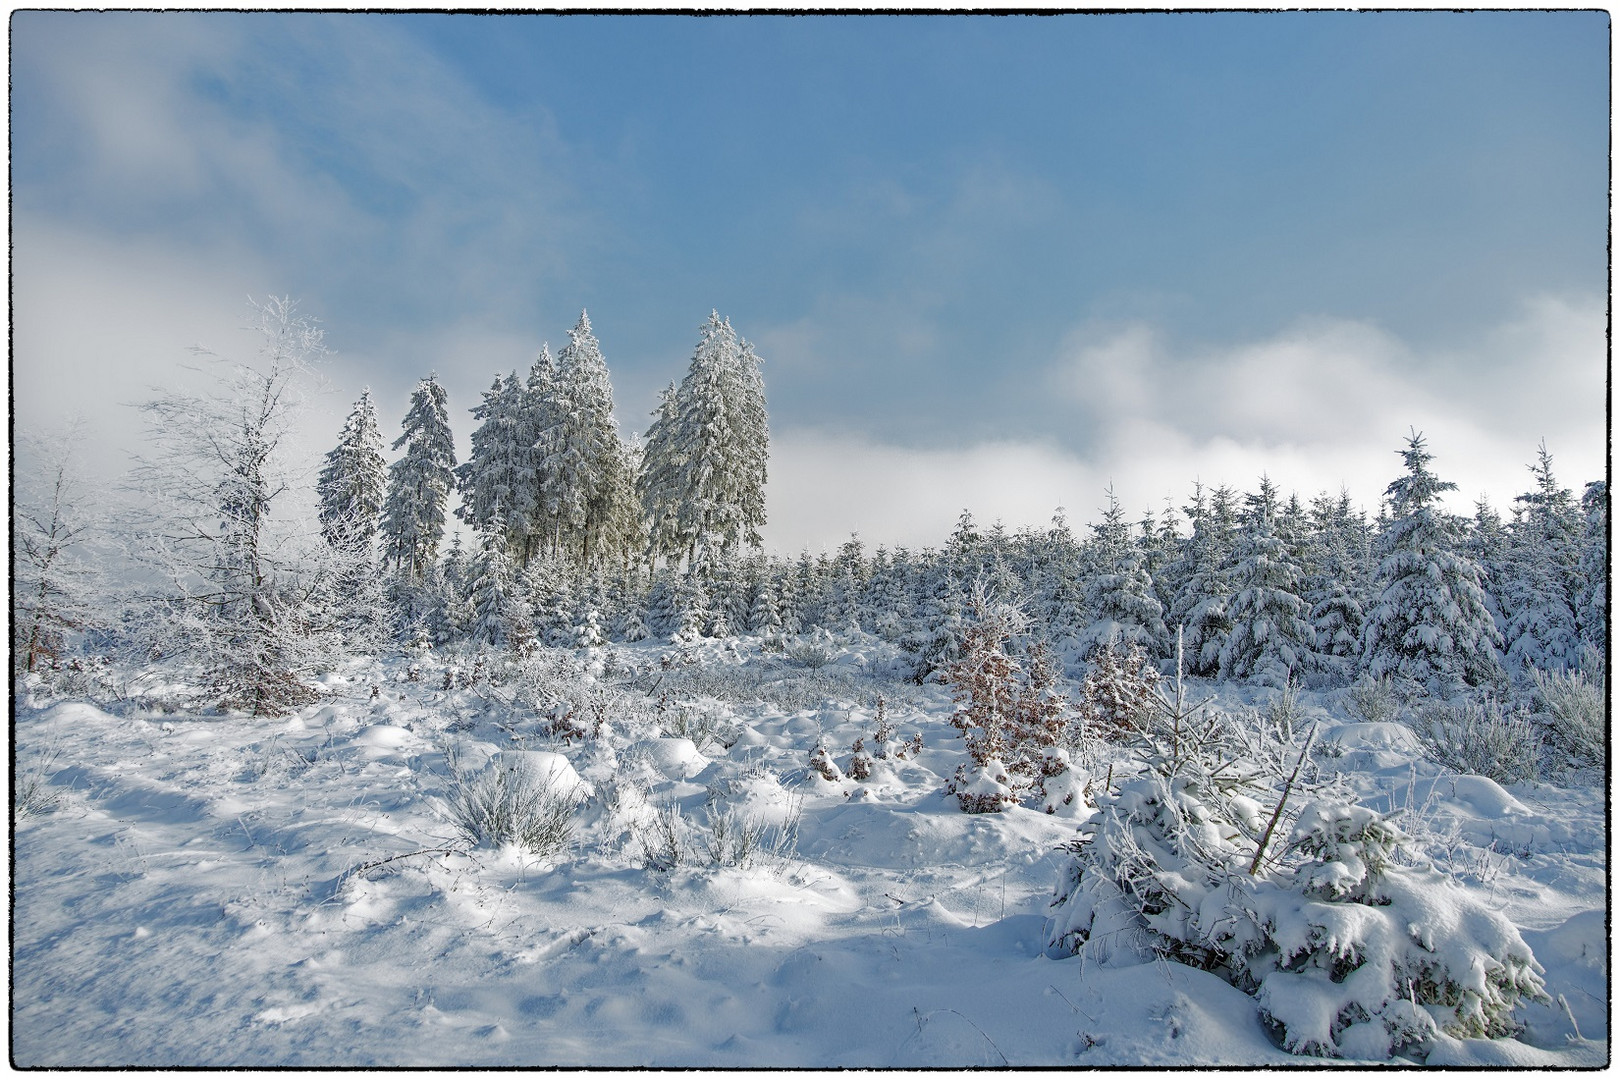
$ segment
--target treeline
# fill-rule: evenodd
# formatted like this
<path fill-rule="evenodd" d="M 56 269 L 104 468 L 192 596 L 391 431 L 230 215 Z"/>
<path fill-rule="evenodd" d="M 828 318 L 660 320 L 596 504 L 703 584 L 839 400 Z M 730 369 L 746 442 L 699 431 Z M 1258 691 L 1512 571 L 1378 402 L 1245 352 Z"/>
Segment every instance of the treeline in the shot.
<path fill-rule="evenodd" d="M 868 548 L 855 536 L 834 555 L 769 558 L 760 551 L 769 440 L 759 356 L 717 313 L 705 322 L 684 379 L 665 390 L 643 442 L 619 437 L 607 364 L 584 313 L 555 358 L 544 347 L 528 372 L 499 376 L 475 408 L 471 458 L 458 464 L 445 389 L 430 375 L 414 391 L 389 465 L 370 394 L 361 397 L 318 475 L 319 530 L 272 512 L 301 475 L 282 458 L 298 410 L 300 377 L 324 350 L 319 331 L 283 300 L 258 308 L 263 345 L 256 362 L 224 364 L 211 393 L 165 395 L 146 404 L 153 449 L 135 471 L 138 511 L 115 527 L 121 550 L 90 559 L 92 530 L 61 462 L 20 487 L 14 511 L 14 655 L 20 671 L 60 664 L 86 632 L 98 650 L 131 643 L 149 658 L 180 656 L 202 663 L 222 703 L 269 714 L 308 699 L 307 679 L 350 655 L 398 648 L 588 646 L 612 641 L 865 631 L 897 644 L 923 679 L 958 655 L 974 590 L 1016 603 L 1028 617 L 1027 639 L 1046 643 L 1076 673 L 1106 643 L 1135 648 L 1166 669 L 1179 659 L 1190 674 L 1266 684 L 1347 682 L 1364 674 L 1402 678 L 1437 693 L 1527 681 L 1532 671 L 1601 668 L 1607 636 L 1607 487 L 1588 483 L 1579 501 L 1557 482 L 1544 444 L 1506 520 L 1482 501 L 1470 519 L 1446 513 L 1424 438 L 1413 432 L 1374 520 L 1341 494 L 1284 498 L 1265 476 L 1251 492 L 1194 484 L 1185 506 L 1130 521 L 1110 490 L 1099 521 L 1077 535 L 1061 512 L 1043 529 L 981 528 L 966 511 L 940 548 Z M 476 541 L 444 543 L 452 498 Z M 136 568 L 117 589 L 93 565 L 116 557 Z"/>

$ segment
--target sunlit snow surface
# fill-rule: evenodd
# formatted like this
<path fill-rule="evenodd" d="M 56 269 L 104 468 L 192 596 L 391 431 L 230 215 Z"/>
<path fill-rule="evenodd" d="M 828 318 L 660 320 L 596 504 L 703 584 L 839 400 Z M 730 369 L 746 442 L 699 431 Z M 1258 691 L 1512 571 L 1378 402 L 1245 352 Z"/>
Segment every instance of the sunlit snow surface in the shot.
<path fill-rule="evenodd" d="M 535 737 L 535 718 L 472 689 L 443 691 L 440 661 L 426 657 L 420 681 L 404 681 L 404 662 L 351 664 L 327 679 L 323 703 L 279 721 L 162 712 L 147 702 L 101 707 L 57 699 L 15 701 L 19 769 L 54 744 L 60 805 L 15 826 L 12 1052 L 18 1066 L 925 1066 L 1303 1064 L 1267 1039 L 1251 999 L 1210 974 L 1162 961 L 1053 959 L 1043 953 L 1045 910 L 1077 821 L 1018 808 L 999 815 L 963 815 L 943 785 L 964 759 L 946 690 L 887 679 L 894 651 L 874 640 L 848 648 L 814 685 L 841 691 L 803 708 L 708 699 L 737 741 L 686 745 L 648 725 L 609 723 L 599 740 L 569 744 Z M 1602 1064 L 1607 1058 L 1606 838 L 1601 782 L 1510 786 L 1447 773 L 1421 759 L 1403 726 L 1349 724 L 1337 694 L 1303 696 L 1337 765 L 1352 772 L 1366 802 L 1421 827 L 1464 884 L 1520 926 L 1563 1005 L 1522 1009 L 1520 1041 L 1440 1041 L 1427 1063 L 1525 1066 Z M 561 753 L 594 794 L 580 808 L 572 853 L 538 863 L 510 850 L 416 855 L 356 874 L 367 862 L 461 843 L 442 810 L 450 741 L 474 764 L 511 749 Z M 779 823 L 803 800 L 797 855 L 737 870 L 695 863 L 665 872 L 647 869 L 631 824 L 636 806 L 608 806 L 602 792 L 629 778 L 656 804 L 677 800 L 698 840 L 710 804 Z M 899 739 L 922 733 L 921 755 L 883 763 L 864 784 L 807 778 L 807 759 L 819 735 L 842 765 L 856 736 L 871 738 L 873 699 L 882 692 Z M 688 657 L 782 687 L 813 675 L 750 641 L 688 648 Z M 654 670 L 671 647 L 651 644 L 581 653 L 615 671 Z M 1221 701 L 1236 707 L 1247 691 L 1225 686 Z"/>

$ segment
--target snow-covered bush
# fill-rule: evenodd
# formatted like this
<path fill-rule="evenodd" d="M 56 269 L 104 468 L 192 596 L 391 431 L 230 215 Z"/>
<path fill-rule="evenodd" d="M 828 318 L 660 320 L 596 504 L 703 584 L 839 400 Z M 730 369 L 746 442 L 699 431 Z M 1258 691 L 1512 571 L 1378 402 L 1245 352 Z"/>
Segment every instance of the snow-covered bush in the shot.
<path fill-rule="evenodd" d="M 1431 701 L 1418 709 L 1410 724 L 1423 742 L 1430 757 L 1446 767 L 1505 783 L 1533 780 L 1538 776 L 1539 741 L 1534 727 L 1523 714 L 1506 712 L 1501 704 L 1493 700 L 1477 701 Z"/>
<path fill-rule="evenodd" d="M 1346 707 L 1352 717 L 1368 723 L 1381 723 L 1395 720 L 1400 710 L 1400 701 L 1388 677 L 1375 678 L 1368 676 L 1359 680 L 1350 687 L 1346 703 Z"/>
<path fill-rule="evenodd" d="M 866 750 L 864 737 L 858 737 L 851 748 L 851 758 L 849 767 L 847 771 L 850 778 L 856 781 L 865 781 L 871 777 L 873 766 L 873 760 Z"/>
<path fill-rule="evenodd" d="M 964 736 L 973 767 L 963 764 L 947 786 L 968 813 L 996 811 L 1041 792 L 1048 760 L 1046 752 L 1066 741 L 1073 711 L 1056 686 L 1057 668 L 1048 650 L 1037 643 L 1024 664 L 1007 653 L 1008 642 L 1028 628 L 1027 617 L 1013 605 L 990 601 L 982 588 L 976 588 L 970 607 L 973 618 L 964 635 L 961 655 L 944 668 L 959 708 L 950 721 Z"/>
<path fill-rule="evenodd" d="M 645 866 L 655 871 L 669 871 L 690 861 L 690 850 L 685 836 L 687 827 L 679 805 L 672 800 L 658 807 L 633 832 L 641 849 Z"/>
<path fill-rule="evenodd" d="M 824 780 L 837 783 L 843 781 L 843 774 L 832 758 L 824 742 L 818 740 L 810 755 L 809 762 L 810 768 Z"/>
<path fill-rule="evenodd" d="M 837 659 L 839 651 L 829 635 L 820 630 L 816 635 L 807 639 L 799 639 L 787 645 L 784 651 L 788 658 L 810 670 L 815 671 L 827 666 Z"/>
<path fill-rule="evenodd" d="M 1205 706 L 1186 707 L 1178 679 L 1175 697 L 1160 693 L 1151 722 L 1136 729 L 1134 745 L 1146 767 L 1097 798 L 1099 813 L 1060 878 L 1048 928 L 1048 945 L 1056 954 L 1091 952 L 1100 959 L 1123 947 L 1214 972 L 1255 997 L 1262 1019 L 1284 1049 L 1303 1054 L 1381 1059 L 1402 1051 L 1420 1055 L 1433 1033 L 1492 1037 L 1513 1031 L 1512 1011 L 1519 1002 L 1544 998 L 1538 966 L 1516 929 L 1500 914 L 1482 906 L 1435 868 L 1403 862 L 1404 835 L 1388 818 L 1351 803 L 1316 771 L 1308 757 L 1314 729 L 1300 736 L 1284 716 L 1255 714 L 1239 723 Z"/>
<path fill-rule="evenodd" d="M 573 836 L 573 814 L 579 798 L 576 790 L 564 789 L 554 773 L 542 775 L 522 759 L 496 762 L 476 773 L 467 773 L 452 756 L 450 787 L 445 804 L 451 821 L 474 845 L 496 847 L 514 845 L 545 859 L 566 851 Z"/>
<path fill-rule="evenodd" d="M 1573 767 L 1598 766 L 1604 763 L 1608 744 L 1602 686 L 1574 671 L 1546 673 L 1536 670 L 1531 674 L 1545 721 L 1545 730 L 1550 747 Z"/>
<path fill-rule="evenodd" d="M 736 741 L 736 733 L 718 715 L 709 710 L 679 706 L 670 709 L 661 701 L 659 711 L 660 725 L 666 734 L 671 737 L 690 739 L 700 752 L 711 742 L 727 748 Z"/>
<path fill-rule="evenodd" d="M 1522 1001 L 1545 1000 L 1540 968 L 1516 928 L 1501 914 L 1482 905 L 1431 866 L 1402 866 L 1397 860 L 1405 837 L 1391 822 L 1367 808 L 1318 802 L 1301 814 L 1292 846 L 1303 859 L 1288 878 L 1276 878 L 1255 894 L 1266 945 L 1246 960 L 1251 977 L 1262 967 L 1255 993 L 1263 1018 L 1285 1048 L 1297 1053 L 1379 1059 L 1423 1045 L 1437 1028 L 1456 1037 L 1500 1037 L 1516 1031 L 1511 1012 Z"/>
<path fill-rule="evenodd" d="M 1495 1037 L 1513 1032 L 1512 1012 L 1517 1003 L 1544 997 L 1538 965 L 1509 920 L 1478 902 L 1433 868 L 1400 865 L 1395 858 L 1405 838 L 1393 824 L 1370 810 L 1333 800 L 1311 803 L 1302 812 L 1283 851 L 1285 866 L 1258 869 L 1250 835 L 1266 815 L 1251 799 L 1213 797 L 1198 777 L 1148 773 L 1129 779 L 1102 800 L 1101 825 L 1082 844 L 1060 882 L 1048 939 L 1057 953 L 1080 952 L 1096 939 L 1106 949 L 1123 938 L 1154 954 L 1214 972 L 1255 997 L 1262 1019 L 1283 1047 L 1295 1053 L 1381 1059 L 1402 1051 L 1418 1052 L 1437 1029 L 1459 1037 Z"/>
<path fill-rule="evenodd" d="M 1142 648 L 1133 644 L 1121 646 L 1111 642 L 1104 645 L 1092 656 L 1077 705 L 1086 725 L 1086 733 L 1114 743 L 1124 739 L 1151 709 L 1158 677 Z"/>
<path fill-rule="evenodd" d="M 14 773 L 12 806 L 14 822 L 51 812 L 60 805 L 62 794 L 52 787 L 51 782 L 57 772 L 56 764 L 60 756 L 60 747 L 52 744 L 36 756 L 25 766 Z"/>

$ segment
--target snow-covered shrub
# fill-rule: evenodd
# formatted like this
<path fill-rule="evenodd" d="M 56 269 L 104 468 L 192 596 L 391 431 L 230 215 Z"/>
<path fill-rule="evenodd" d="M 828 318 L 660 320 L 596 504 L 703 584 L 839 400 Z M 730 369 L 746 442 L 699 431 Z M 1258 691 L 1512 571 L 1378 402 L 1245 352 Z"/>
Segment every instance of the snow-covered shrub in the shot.
<path fill-rule="evenodd" d="M 755 817 L 742 815 L 733 807 L 716 812 L 711 810 L 708 820 L 709 829 L 704 839 L 704 847 L 712 863 L 718 866 L 745 868 L 751 865 L 764 840 L 767 828 L 763 821 Z"/>
<path fill-rule="evenodd" d="M 1398 858 L 1405 837 L 1389 820 L 1364 807 L 1318 802 L 1302 812 L 1291 847 L 1303 858 L 1290 877 L 1274 879 L 1255 894 L 1266 945 L 1246 961 L 1251 978 L 1264 965 L 1255 994 L 1263 1018 L 1287 1050 L 1318 1055 L 1381 1058 L 1425 1043 L 1436 1028 L 1456 1037 L 1496 1038 L 1516 1032 L 1511 1012 L 1520 1001 L 1546 1000 L 1539 967 L 1516 928 L 1503 915 L 1482 905 L 1433 867 L 1400 865 Z"/>
<path fill-rule="evenodd" d="M 1077 705 L 1086 725 L 1086 733 L 1110 742 L 1123 740 L 1151 708 L 1158 677 L 1146 655 L 1139 646 L 1108 643 L 1093 654 Z"/>
<path fill-rule="evenodd" d="M 523 760 L 497 762 L 476 773 L 468 773 L 452 758 L 451 782 L 446 803 L 451 822 L 475 845 L 496 847 L 514 845 L 545 859 L 567 850 L 573 835 L 573 814 L 578 801 L 577 791 L 562 788 L 554 774 L 541 775 Z"/>
<path fill-rule="evenodd" d="M 51 786 L 52 780 L 58 771 L 55 766 L 60 756 L 60 746 L 53 744 L 34 757 L 25 767 L 14 773 L 12 806 L 14 822 L 52 812 L 60 805 L 62 795 Z"/>
<path fill-rule="evenodd" d="M 897 747 L 894 743 L 895 730 L 887 719 L 887 707 L 885 699 L 880 695 L 876 699 L 874 707 L 874 724 L 873 737 L 874 753 L 877 758 L 885 759 L 891 756 L 903 756 L 903 747 Z"/>
<path fill-rule="evenodd" d="M 840 782 L 844 779 L 841 771 L 830 755 L 824 742 L 818 740 L 810 755 L 809 764 L 811 769 L 825 780 L 832 782 Z"/>
<path fill-rule="evenodd" d="M 1346 704 L 1347 709 L 1352 717 L 1368 723 L 1381 723 L 1395 720 L 1400 709 L 1400 701 L 1389 677 L 1374 678 L 1367 675 L 1350 686 Z"/>
<path fill-rule="evenodd" d="M 973 766 L 962 765 L 948 785 L 966 812 L 990 812 L 1040 792 L 1049 750 L 1067 740 L 1073 710 L 1056 687 L 1057 668 L 1048 650 L 1038 644 L 1031 648 L 1027 662 L 1022 664 L 1006 652 L 1008 643 L 1027 628 L 1028 619 L 1016 606 L 990 601 L 982 588 L 976 588 L 971 604 L 972 621 L 965 632 L 960 656 L 944 668 L 959 708 L 950 721 L 963 735 Z"/>
<path fill-rule="evenodd" d="M 700 752 L 711 742 L 728 748 L 736 741 L 736 734 L 718 715 L 708 710 L 678 706 L 670 709 L 665 702 L 660 702 L 659 712 L 660 724 L 667 736 L 690 739 Z"/>
<path fill-rule="evenodd" d="M 864 781 L 870 778 L 872 773 L 873 763 L 871 756 L 866 751 L 864 737 L 858 737 L 851 748 L 851 758 L 849 767 L 847 771 L 850 778 L 857 781 Z"/>
<path fill-rule="evenodd" d="M 1544 672 L 1533 669 L 1532 678 L 1545 720 L 1545 728 L 1549 744 L 1569 765 L 1577 767 L 1603 765 L 1607 746 L 1606 718 L 1602 687 L 1578 672 Z"/>
<path fill-rule="evenodd" d="M 647 868 L 658 871 L 667 871 L 689 862 L 690 850 L 685 836 L 687 827 L 679 805 L 672 800 L 655 809 L 634 831 Z"/>
<path fill-rule="evenodd" d="M 1263 1020 L 1282 1046 L 1295 1053 L 1381 1059 L 1402 1051 L 1419 1053 L 1436 1029 L 1458 1036 L 1497 1036 L 1513 1031 L 1512 1010 L 1520 1001 L 1544 997 L 1535 961 L 1511 922 L 1475 901 L 1437 869 L 1403 863 L 1404 836 L 1391 820 L 1346 800 L 1309 768 L 1310 732 L 1302 740 L 1258 715 L 1236 724 L 1217 713 L 1201 717 L 1179 705 L 1179 696 L 1158 712 L 1182 716 L 1150 728 L 1138 738 L 1148 767 L 1099 797 L 1095 829 L 1074 845 L 1075 855 L 1060 879 L 1047 935 L 1057 954 L 1130 947 L 1214 972 L 1255 997 Z"/>
<path fill-rule="evenodd" d="M 1014 786 L 1015 781 L 999 760 L 992 757 L 971 771 L 965 766 L 960 767 L 950 786 L 950 791 L 955 794 L 963 812 L 971 814 L 986 813 L 998 813 L 1018 803 L 1020 797 Z"/>
<path fill-rule="evenodd" d="M 1458 772 L 1480 775 L 1504 783 L 1534 780 L 1538 774 L 1539 742 L 1534 726 L 1522 714 L 1505 712 L 1501 704 L 1493 700 L 1477 701 L 1429 702 L 1418 709 L 1411 722 L 1412 729 L 1423 741 L 1429 756 L 1439 763 Z"/>
<path fill-rule="evenodd" d="M 837 659 L 839 651 L 829 635 L 819 630 L 816 635 L 808 639 L 799 639 L 787 645 L 784 651 L 788 658 L 808 669 L 815 671 L 827 666 Z"/>

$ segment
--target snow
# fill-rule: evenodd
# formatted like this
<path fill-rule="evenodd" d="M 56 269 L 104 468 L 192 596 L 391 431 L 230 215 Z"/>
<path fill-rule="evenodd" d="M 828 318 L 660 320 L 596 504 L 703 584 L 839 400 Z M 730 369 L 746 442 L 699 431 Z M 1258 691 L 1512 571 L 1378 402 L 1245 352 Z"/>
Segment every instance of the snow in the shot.
<path fill-rule="evenodd" d="M 324 681 L 323 701 L 283 720 L 162 712 L 142 702 L 15 701 L 18 768 L 54 744 L 59 808 L 18 820 L 14 834 L 13 1056 L 18 1067 L 557 1066 L 963 1068 L 1310 1064 L 1276 1046 L 1261 1023 L 1256 1000 L 1212 974 L 1120 947 L 1061 959 L 1047 955 L 1048 905 L 1078 828 L 1087 825 L 1084 779 L 1101 786 L 1106 763 L 1075 762 L 1076 801 L 1060 814 L 1020 805 L 998 814 L 964 814 L 945 784 L 966 757 L 946 688 L 889 681 L 889 647 L 863 637 L 834 664 L 849 688 L 795 710 L 736 695 L 685 704 L 719 713 L 730 735 L 698 745 L 637 716 L 615 716 L 597 739 L 548 740 L 534 717 L 475 687 L 444 691 L 431 653 L 419 681 L 405 681 L 405 661 L 354 661 Z M 1322 721 L 1323 760 L 1344 772 L 1363 805 L 1395 815 L 1458 889 L 1508 918 L 1537 956 L 1553 1003 L 1522 1007 L 1518 1039 L 1436 1039 L 1426 1063 L 1524 1068 L 1602 1065 L 1607 1059 L 1606 827 L 1601 782 L 1508 785 L 1448 772 L 1421 758 L 1403 725 L 1349 723 L 1339 693 L 1301 694 L 1301 706 Z M 513 759 L 581 796 L 571 850 L 553 858 L 465 845 L 443 812 L 453 746 L 467 769 Z M 808 765 L 819 737 L 842 770 L 857 736 L 871 740 L 875 694 L 883 693 L 899 740 L 923 733 L 921 755 L 876 760 L 866 781 L 823 781 Z M 702 851 L 712 818 L 726 811 L 778 831 L 797 823 L 797 846 L 742 867 L 714 865 Z M 772 680 L 826 680 L 745 640 L 696 645 L 697 661 Z M 674 806 L 687 829 L 687 860 L 667 872 L 646 868 L 635 833 L 658 806 Z M 673 650 L 650 642 L 588 652 L 598 671 L 653 670 Z M 1446 918 L 1445 896 L 1431 890 L 1427 910 Z M 1209 687 L 1236 704 L 1242 688 Z"/>

